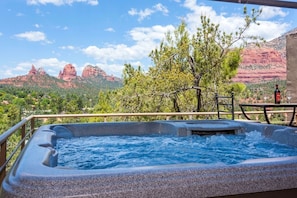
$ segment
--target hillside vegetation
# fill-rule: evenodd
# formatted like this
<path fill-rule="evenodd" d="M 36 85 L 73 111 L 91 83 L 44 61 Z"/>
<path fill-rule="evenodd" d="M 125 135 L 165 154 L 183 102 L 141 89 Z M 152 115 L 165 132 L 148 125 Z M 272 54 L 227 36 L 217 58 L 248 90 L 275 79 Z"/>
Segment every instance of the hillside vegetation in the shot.
<path fill-rule="evenodd" d="M 79 89 L 67 90 L 67 92 L 63 89 L 49 89 L 34 87 L 19 88 L 19 87 L 0 85 L 0 131 L 2 132 L 6 130 L 18 122 L 23 118 L 30 115 L 35 114 L 52 114 L 73 113 L 71 114 L 89 113 L 98 101 L 98 92 L 95 93 L 91 91 L 87 92 L 87 91 L 83 89 Z"/>

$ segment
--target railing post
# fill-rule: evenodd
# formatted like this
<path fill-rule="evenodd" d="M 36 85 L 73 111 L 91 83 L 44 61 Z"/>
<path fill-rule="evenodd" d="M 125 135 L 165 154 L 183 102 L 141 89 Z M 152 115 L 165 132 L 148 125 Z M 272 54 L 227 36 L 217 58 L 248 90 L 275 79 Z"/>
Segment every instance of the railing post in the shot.
<path fill-rule="evenodd" d="M 7 151 L 6 147 L 7 141 L 5 141 L 1 144 L 0 157 L 0 165 L 1 169 L 0 176 L 0 180 L 1 184 L 4 179 L 6 175 L 6 153 L 7 153 L 6 149 Z"/>
<path fill-rule="evenodd" d="M 25 139 L 26 135 L 26 124 L 24 124 L 21 129 L 21 140 Z M 21 151 L 25 146 L 25 141 L 23 141 L 21 145 Z"/>
<path fill-rule="evenodd" d="M 31 133 L 33 133 L 35 128 L 35 117 L 32 117 L 31 120 L 31 130 L 30 128 Z"/>

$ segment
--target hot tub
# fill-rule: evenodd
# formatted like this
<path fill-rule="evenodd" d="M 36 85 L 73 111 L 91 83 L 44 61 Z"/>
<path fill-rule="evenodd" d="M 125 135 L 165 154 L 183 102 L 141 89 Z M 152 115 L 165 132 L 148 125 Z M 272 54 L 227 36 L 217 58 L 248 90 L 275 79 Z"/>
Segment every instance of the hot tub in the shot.
<path fill-rule="evenodd" d="M 185 163 L 160 165 L 105 169 L 98 169 L 82 170 L 57 166 L 59 155 L 55 148 L 58 138 L 66 138 L 92 136 L 136 135 L 138 136 L 155 134 L 160 135 L 172 135 L 181 136 L 227 134 L 240 134 L 254 130 L 261 131 L 262 135 L 275 141 L 292 146 L 297 148 L 297 129 L 292 127 L 226 120 L 196 120 L 194 121 L 172 121 L 138 122 L 98 123 L 48 125 L 40 127 L 35 133 L 10 171 L 2 184 L 1 197 L 30 197 L 34 198 L 45 197 L 207 197 L 230 196 L 250 197 L 258 196 L 281 197 L 293 197 L 297 192 L 297 156 L 270 158 L 251 159 L 235 164 L 215 164 Z"/>

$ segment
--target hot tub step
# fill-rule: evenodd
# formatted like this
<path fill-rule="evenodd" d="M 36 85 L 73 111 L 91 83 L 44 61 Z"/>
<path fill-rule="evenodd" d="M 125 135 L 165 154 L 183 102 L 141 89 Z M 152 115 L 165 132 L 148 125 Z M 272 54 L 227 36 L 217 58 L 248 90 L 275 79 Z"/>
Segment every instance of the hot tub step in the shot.
<path fill-rule="evenodd" d="M 207 135 L 211 135 L 226 134 L 235 134 L 235 130 L 228 130 L 214 131 L 210 131 L 196 130 L 192 130 L 191 133 L 193 135 L 202 135 L 200 136 Z"/>

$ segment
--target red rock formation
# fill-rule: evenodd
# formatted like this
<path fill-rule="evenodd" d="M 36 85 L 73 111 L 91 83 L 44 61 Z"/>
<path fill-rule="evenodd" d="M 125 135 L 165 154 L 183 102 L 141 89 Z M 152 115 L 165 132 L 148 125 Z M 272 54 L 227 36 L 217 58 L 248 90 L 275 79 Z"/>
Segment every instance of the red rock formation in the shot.
<path fill-rule="evenodd" d="M 65 64 L 63 71 L 60 71 L 58 78 L 66 81 L 69 81 L 77 78 L 77 73 L 75 67 L 71 64 L 67 64 L 66 66 Z"/>
<path fill-rule="evenodd" d="M 233 81 L 238 82 L 250 83 L 254 83 L 264 81 L 269 81 L 275 79 L 286 80 L 286 60 L 284 51 L 276 50 L 272 48 L 264 47 L 260 47 L 252 46 L 254 47 L 249 47 L 243 50 L 242 55 L 242 61 L 238 69 L 238 72 L 235 78 L 233 78 Z"/>
<path fill-rule="evenodd" d="M 46 73 L 43 68 L 38 68 L 38 70 L 36 69 L 34 65 L 32 65 L 31 69 L 28 74 L 29 76 L 40 75 L 46 75 Z"/>
<path fill-rule="evenodd" d="M 46 73 L 43 68 L 40 68 L 37 70 L 38 74 L 42 75 L 46 75 Z"/>
<path fill-rule="evenodd" d="M 82 73 L 82 77 L 86 79 L 89 78 L 95 78 L 99 76 L 103 77 L 106 80 L 112 82 L 116 81 L 119 82 L 121 81 L 121 79 L 113 76 L 111 74 L 111 76 L 106 74 L 106 72 L 97 66 L 87 65 L 84 69 Z"/>
<path fill-rule="evenodd" d="M 37 73 L 37 71 L 34 65 L 32 65 L 31 69 L 28 74 L 29 75 L 36 75 Z"/>
<path fill-rule="evenodd" d="M 87 65 L 84 69 L 82 73 L 82 77 L 85 78 L 90 78 L 99 76 L 99 75 L 103 77 L 106 77 L 107 75 L 104 70 L 103 70 L 97 66 Z"/>
<path fill-rule="evenodd" d="M 102 82 L 111 81 L 117 83 L 112 85 L 121 86 L 121 79 L 111 76 L 106 75 L 106 73 L 101 69 L 99 67 L 87 66 L 83 73 L 86 78 L 81 77 L 76 75 L 76 71 L 74 66 L 70 64 L 66 64 L 62 72 L 61 70 L 58 78 L 62 80 L 57 80 L 57 78 L 47 75 L 45 71 L 40 67 L 37 71 L 34 64 L 28 74 L 26 75 L 3 79 L 0 79 L 0 84 L 7 85 L 12 85 L 18 87 L 23 87 L 28 85 L 46 88 L 55 87 L 66 88 L 64 89 L 73 88 L 84 88 L 90 85 L 93 89 L 94 85 L 100 87 Z M 100 79 L 95 77 L 100 76 Z M 87 78 L 92 79 L 87 81 Z M 77 79 L 73 82 L 72 79 Z M 104 86 L 106 87 L 106 83 Z"/>
<path fill-rule="evenodd" d="M 107 75 L 106 80 L 111 81 L 117 81 L 117 79 L 113 76 L 108 76 Z"/>

